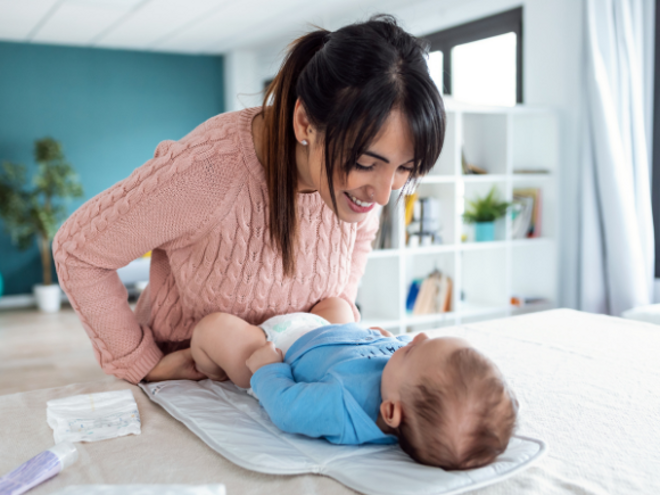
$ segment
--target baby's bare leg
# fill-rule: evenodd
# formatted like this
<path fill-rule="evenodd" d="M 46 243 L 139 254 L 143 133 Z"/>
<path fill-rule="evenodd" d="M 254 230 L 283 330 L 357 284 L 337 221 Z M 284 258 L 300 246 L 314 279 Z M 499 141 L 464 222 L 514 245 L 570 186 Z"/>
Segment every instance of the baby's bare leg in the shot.
<path fill-rule="evenodd" d="M 310 312 L 325 319 L 332 324 L 338 324 L 351 323 L 355 321 L 353 311 L 348 302 L 341 298 L 337 297 L 331 297 L 323 300 L 318 303 L 312 308 Z"/>
<path fill-rule="evenodd" d="M 245 364 L 246 360 L 258 348 L 266 344 L 266 336 L 261 328 L 249 324 L 240 318 L 226 313 L 212 313 L 203 318 L 194 329 L 191 344 L 192 355 L 198 370 L 210 378 L 219 381 L 230 380 L 240 387 L 249 388 L 252 374 Z"/>

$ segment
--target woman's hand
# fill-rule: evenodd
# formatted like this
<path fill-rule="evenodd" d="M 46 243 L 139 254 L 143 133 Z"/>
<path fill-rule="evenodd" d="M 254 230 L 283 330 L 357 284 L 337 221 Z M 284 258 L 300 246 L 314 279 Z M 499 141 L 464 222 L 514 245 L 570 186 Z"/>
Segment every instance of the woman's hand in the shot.
<path fill-rule="evenodd" d="M 262 367 L 269 364 L 278 363 L 283 361 L 283 356 L 282 351 L 273 344 L 273 342 L 268 342 L 254 351 L 252 354 L 246 361 L 246 365 L 253 374 Z"/>
<path fill-rule="evenodd" d="M 192 357 L 191 349 L 187 348 L 165 355 L 150 372 L 146 375 L 145 380 L 150 381 L 174 380 L 178 379 L 201 380 L 208 377 L 197 370 L 195 363 Z"/>

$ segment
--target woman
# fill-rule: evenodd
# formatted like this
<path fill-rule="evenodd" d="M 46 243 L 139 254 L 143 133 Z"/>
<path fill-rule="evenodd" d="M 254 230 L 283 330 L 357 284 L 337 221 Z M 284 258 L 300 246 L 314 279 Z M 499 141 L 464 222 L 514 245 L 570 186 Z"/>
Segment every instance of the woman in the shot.
<path fill-rule="evenodd" d="M 353 302 L 379 222 L 371 211 L 376 203 L 384 205 L 393 191 L 428 172 L 439 156 L 444 138 L 445 118 L 442 100 L 428 73 L 425 50 L 420 42 L 399 28 L 390 16 L 378 16 L 365 23 L 350 25 L 332 33 L 324 30 L 313 31 L 294 42 L 280 71 L 267 91 L 263 107 L 218 115 L 206 121 L 178 142 L 160 142 L 153 158 L 124 180 L 84 204 L 63 224 L 52 246 L 60 281 L 93 343 L 95 354 L 105 372 L 130 381 L 205 378 L 194 367 L 189 348 L 191 332 L 200 319 L 211 312 L 231 313 L 255 325 L 276 314 L 308 311 L 323 298 L 340 297 L 351 305 L 355 320 L 360 318 Z M 151 250 L 150 283 L 132 312 L 116 270 Z"/>

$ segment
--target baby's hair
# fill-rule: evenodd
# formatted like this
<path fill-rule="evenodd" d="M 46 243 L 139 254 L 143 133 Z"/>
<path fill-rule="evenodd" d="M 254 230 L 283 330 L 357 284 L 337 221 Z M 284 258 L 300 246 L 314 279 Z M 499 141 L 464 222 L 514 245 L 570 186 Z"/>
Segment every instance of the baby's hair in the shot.
<path fill-rule="evenodd" d="M 493 363 L 474 349 L 468 347 L 454 351 L 444 364 L 442 380 L 425 377 L 412 389 L 404 402 L 402 422 L 397 430 L 397 434 L 401 448 L 418 462 L 451 470 L 471 469 L 483 466 L 491 462 L 505 450 L 515 427 L 517 412 L 517 402 Z"/>

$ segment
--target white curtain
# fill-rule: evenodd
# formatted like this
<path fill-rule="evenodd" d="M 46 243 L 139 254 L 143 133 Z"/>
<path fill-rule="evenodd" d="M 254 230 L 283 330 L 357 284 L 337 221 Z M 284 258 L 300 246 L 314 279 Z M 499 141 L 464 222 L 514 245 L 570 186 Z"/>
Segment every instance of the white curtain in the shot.
<path fill-rule="evenodd" d="M 654 71 L 649 51 L 653 52 L 653 26 L 648 16 L 654 17 L 654 0 L 586 0 L 585 24 L 585 120 L 581 224 L 580 305 L 582 310 L 617 315 L 632 307 L 651 303 L 653 299 L 654 257 L 654 240 L 651 205 L 651 158 L 649 144 L 652 103 L 648 89 L 649 71 Z"/>

